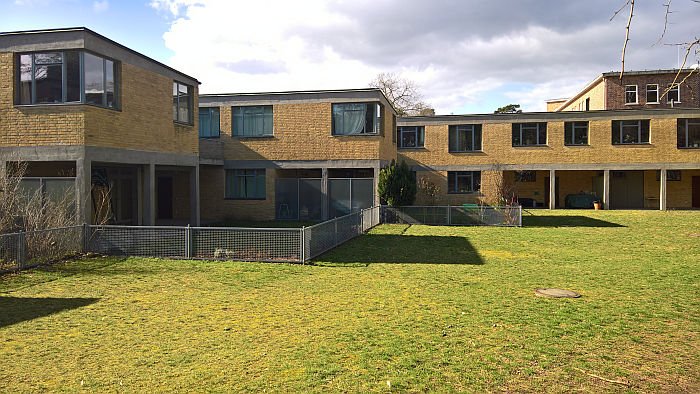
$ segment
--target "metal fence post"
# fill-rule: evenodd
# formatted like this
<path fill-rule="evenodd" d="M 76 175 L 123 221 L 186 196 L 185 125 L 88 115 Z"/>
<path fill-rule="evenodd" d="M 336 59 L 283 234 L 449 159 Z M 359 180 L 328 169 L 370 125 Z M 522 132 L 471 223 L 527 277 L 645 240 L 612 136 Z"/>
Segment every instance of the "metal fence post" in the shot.
<path fill-rule="evenodd" d="M 338 224 L 337 218 L 334 219 L 334 245 L 337 246 L 338 244 L 338 227 L 337 222 Z"/>
<path fill-rule="evenodd" d="M 302 264 L 305 264 L 305 228 L 303 225 L 300 230 L 300 259 Z"/>
<path fill-rule="evenodd" d="M 522 205 L 519 205 L 519 227 L 522 227 Z"/>
<path fill-rule="evenodd" d="M 189 259 L 192 257 L 191 244 L 191 228 L 189 224 L 188 224 L 185 229 L 185 258 Z"/>
<path fill-rule="evenodd" d="M 17 255 L 16 257 L 18 269 L 22 268 L 25 262 L 25 257 L 26 259 L 24 248 L 25 233 L 21 230 L 17 235 Z"/>
<path fill-rule="evenodd" d="M 87 253 L 89 249 L 89 237 L 88 233 L 89 231 L 89 227 L 87 223 L 83 223 L 82 234 L 82 253 Z"/>
<path fill-rule="evenodd" d="M 451 222 L 451 208 L 449 204 L 447 206 L 447 224 L 449 225 L 453 224 Z"/>

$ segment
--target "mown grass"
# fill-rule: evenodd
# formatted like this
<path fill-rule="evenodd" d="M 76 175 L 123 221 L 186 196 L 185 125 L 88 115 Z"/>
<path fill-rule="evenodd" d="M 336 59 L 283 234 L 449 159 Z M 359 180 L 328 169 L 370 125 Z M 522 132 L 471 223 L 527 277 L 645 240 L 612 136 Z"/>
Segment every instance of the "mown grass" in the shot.
<path fill-rule="evenodd" d="M 0 279 L 0 391 L 17 392 L 40 391 L 308 391 L 321 392 L 440 391 L 541 391 L 700 392 L 700 212 L 621 212 L 541 211 L 525 218 L 525 228 L 473 228 L 385 225 L 322 256 L 311 266 L 252 263 L 93 258 Z M 582 293 L 581 299 L 546 299 L 533 296 L 536 287 L 561 287 Z M 629 384 L 611 383 L 591 375 Z"/>

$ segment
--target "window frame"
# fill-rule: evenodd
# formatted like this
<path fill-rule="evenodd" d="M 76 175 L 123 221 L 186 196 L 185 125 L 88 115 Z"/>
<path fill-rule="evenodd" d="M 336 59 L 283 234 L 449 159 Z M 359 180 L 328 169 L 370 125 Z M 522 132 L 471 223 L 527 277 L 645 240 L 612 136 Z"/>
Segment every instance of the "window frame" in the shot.
<path fill-rule="evenodd" d="M 638 85 L 634 84 L 636 85 L 625 85 L 624 95 L 624 99 L 625 105 L 638 105 L 639 103 Z M 634 87 L 635 102 L 629 102 L 627 97 L 628 93 L 632 93 L 627 89 L 631 87 Z"/>
<path fill-rule="evenodd" d="M 547 135 L 547 122 L 525 122 L 521 123 L 512 123 L 512 147 L 541 147 L 548 146 Z M 531 130 L 535 126 L 536 137 L 537 143 L 533 144 L 524 144 L 523 137 L 523 132 L 527 130 Z M 515 137 L 516 133 L 516 129 L 517 129 L 519 144 L 516 144 L 516 140 Z M 541 138 L 543 133 L 544 137 L 544 143 L 540 143 Z"/>
<path fill-rule="evenodd" d="M 659 84 L 647 84 L 646 87 L 646 103 L 649 104 L 660 104 L 659 97 Z M 656 101 L 649 101 L 649 93 L 651 92 L 655 92 Z M 655 86 L 655 89 L 650 89 L 650 86 Z"/>
<path fill-rule="evenodd" d="M 275 127 L 274 120 L 274 105 L 244 105 L 240 106 L 231 106 L 231 116 L 232 120 L 231 125 L 231 136 L 237 138 L 269 138 L 274 137 L 274 131 Z M 254 133 L 246 134 L 246 117 L 250 118 L 253 114 L 246 114 L 245 110 L 251 110 L 253 109 L 257 109 L 261 110 L 262 115 L 263 129 L 261 134 Z M 242 111 L 241 117 L 243 123 L 242 130 L 237 130 L 236 125 L 236 111 Z M 265 110 L 269 108 L 269 117 L 270 129 L 269 134 L 265 129 L 265 124 L 267 115 Z M 251 118 L 248 122 L 252 122 Z"/>
<path fill-rule="evenodd" d="M 448 130 L 448 153 L 466 153 L 483 152 L 483 124 L 460 124 L 458 125 L 449 125 Z M 459 150 L 453 149 L 451 142 L 453 133 L 457 133 L 456 140 L 457 138 L 457 147 L 461 146 L 460 139 L 461 134 L 460 131 L 466 131 L 467 133 L 471 132 L 471 149 Z M 476 137 L 478 133 L 479 148 L 476 147 Z"/>
<path fill-rule="evenodd" d="M 668 91 L 666 95 L 667 100 L 667 104 L 681 104 L 681 98 L 680 83 L 670 83 L 672 84 L 668 84 Z M 671 92 L 675 91 L 677 95 L 678 101 L 674 101 L 670 100 Z"/>
<path fill-rule="evenodd" d="M 113 58 L 85 49 L 73 49 L 69 50 L 48 50 L 21 52 L 16 53 L 14 63 L 16 74 L 14 84 L 15 91 L 14 106 L 49 106 L 72 105 L 86 105 L 113 110 L 121 111 L 121 62 Z M 39 64 L 39 66 L 46 65 L 61 65 L 61 101 L 55 102 L 37 102 L 36 89 L 36 55 L 47 54 L 56 53 L 61 55 L 61 62 Z M 102 61 L 102 79 L 103 85 L 102 104 L 93 103 L 86 100 L 85 71 L 85 53 L 98 58 Z M 78 54 L 79 94 L 79 100 L 68 101 L 68 66 L 66 60 L 68 54 Z M 21 90 L 22 77 L 21 66 L 21 57 L 30 56 L 30 67 L 31 83 L 29 103 L 22 103 Z M 112 62 L 112 74 L 114 86 L 114 106 L 107 106 L 107 62 Z"/>
<path fill-rule="evenodd" d="M 397 126 L 396 136 L 397 144 L 397 149 L 423 149 L 425 146 L 425 126 Z M 403 133 L 416 133 L 415 142 L 415 146 L 403 146 Z M 414 129 L 412 130 L 406 130 L 408 129 Z"/>
<path fill-rule="evenodd" d="M 670 169 L 666 170 L 667 174 L 667 179 L 666 177 L 667 182 L 678 182 L 682 181 L 682 170 L 673 170 Z M 660 175 L 661 171 L 657 169 L 656 174 L 656 181 L 660 181 Z"/>
<path fill-rule="evenodd" d="M 177 105 L 175 105 L 176 110 L 174 110 L 173 115 L 173 122 L 184 125 L 193 126 L 194 124 L 194 86 L 181 82 L 177 80 L 173 80 L 173 86 L 174 90 L 177 94 L 173 94 L 173 103 Z M 187 121 L 180 120 L 180 107 L 181 97 L 186 96 L 180 94 L 180 86 L 183 86 L 187 88 L 187 93 L 188 119 Z"/>
<path fill-rule="evenodd" d="M 220 118 L 220 107 L 198 107 L 198 114 L 199 120 L 198 124 L 199 134 L 199 138 L 208 139 L 216 139 L 220 138 L 221 133 Z M 209 135 L 205 136 L 202 135 L 202 124 L 201 119 L 203 112 L 203 110 L 208 113 L 210 120 L 209 124 L 213 127 L 216 125 L 215 136 L 214 134 L 214 130 L 210 129 L 209 131 Z M 212 120 L 214 111 L 218 113 L 217 117 L 218 121 L 216 124 Z"/>
<path fill-rule="evenodd" d="M 651 133 L 650 120 L 646 119 L 640 119 L 638 120 L 613 120 L 611 128 L 612 130 L 612 145 L 651 145 Z M 625 126 L 630 127 L 636 122 L 638 142 L 623 142 L 624 130 Z M 643 141 L 642 138 L 645 127 L 646 129 L 647 141 Z M 618 142 L 615 142 L 615 134 L 618 133 L 619 137 Z"/>
<path fill-rule="evenodd" d="M 237 168 L 235 169 L 226 169 L 224 175 L 225 176 L 224 183 L 224 200 L 267 200 L 267 176 L 265 168 Z M 263 196 L 237 196 L 236 193 L 238 191 L 237 184 L 238 186 L 237 177 L 243 177 L 246 181 L 246 186 L 243 191 L 247 190 L 247 182 L 251 177 L 255 183 L 254 188 L 257 192 L 259 186 L 256 182 L 262 182 L 262 188 Z M 229 186 L 229 173 L 234 179 L 232 182 L 232 190 Z M 252 171 L 252 175 L 248 173 Z"/>
<path fill-rule="evenodd" d="M 481 192 L 481 171 L 447 171 L 447 194 L 473 194 Z M 451 183 L 455 190 L 458 184 L 459 184 L 458 179 L 468 177 L 469 177 L 471 190 L 467 191 L 460 191 L 454 190 L 450 188 Z"/>
<path fill-rule="evenodd" d="M 590 142 L 589 137 L 590 137 L 589 128 L 589 121 L 564 121 L 564 146 L 590 146 Z M 581 129 L 585 127 L 585 143 L 576 143 L 576 131 Z M 569 130 L 568 127 L 571 127 L 571 139 L 569 142 L 568 137 Z"/>
<path fill-rule="evenodd" d="M 700 127 L 700 118 L 677 118 L 677 149 L 700 149 L 700 143 L 696 144 L 698 146 L 690 146 L 689 136 L 690 138 L 689 129 L 690 124 L 696 125 Z M 681 147 L 680 141 L 682 140 L 679 137 L 683 132 L 684 136 L 685 145 Z M 683 125 L 681 128 L 681 124 Z"/>
<path fill-rule="evenodd" d="M 533 170 L 523 170 L 519 171 L 514 171 L 514 182 L 521 183 L 533 183 L 537 181 L 537 175 L 536 177 L 537 172 Z"/>
<path fill-rule="evenodd" d="M 331 103 L 331 135 L 334 136 L 350 137 L 359 136 L 382 136 L 384 131 L 383 123 L 384 111 L 384 106 L 379 102 L 340 102 L 336 103 Z M 366 111 L 364 127 L 361 132 L 354 134 L 336 133 L 336 108 L 345 105 L 359 105 L 374 106 L 372 121 L 372 132 L 367 132 L 368 120 Z"/>

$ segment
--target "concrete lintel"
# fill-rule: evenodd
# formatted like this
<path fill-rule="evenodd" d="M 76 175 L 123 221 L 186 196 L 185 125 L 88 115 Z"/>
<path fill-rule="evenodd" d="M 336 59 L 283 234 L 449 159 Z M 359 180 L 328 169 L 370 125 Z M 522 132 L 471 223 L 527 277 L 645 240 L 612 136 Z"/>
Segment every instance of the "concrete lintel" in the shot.
<path fill-rule="evenodd" d="M 179 166 L 197 166 L 200 160 L 196 154 L 185 154 L 161 152 L 153 152 L 136 150 L 87 146 L 84 151 L 91 156 L 95 162 L 106 163 L 143 164 L 149 164 Z"/>
<path fill-rule="evenodd" d="M 0 159 L 11 161 L 15 160 L 30 161 L 75 161 L 81 158 L 85 157 L 85 146 L 32 146 L 30 147 L 0 147 Z"/>
<path fill-rule="evenodd" d="M 225 160 L 224 165 L 226 169 L 264 168 L 269 169 L 307 169 L 330 168 L 375 168 L 382 165 L 380 160 L 362 160 L 344 159 L 342 160 L 299 160 L 281 161 L 259 160 Z"/>
<path fill-rule="evenodd" d="M 664 168 L 672 170 L 683 170 L 700 169 L 700 164 L 696 163 L 600 163 L 580 164 L 555 163 L 551 164 L 506 164 L 496 165 L 492 164 L 470 165 L 414 165 L 410 167 L 417 171 L 492 171 L 496 170 L 505 171 L 523 171 L 527 170 L 532 171 L 536 170 L 543 171 L 557 170 L 558 171 L 600 171 L 607 169 L 615 171 L 634 170 L 657 170 L 660 168 Z"/>

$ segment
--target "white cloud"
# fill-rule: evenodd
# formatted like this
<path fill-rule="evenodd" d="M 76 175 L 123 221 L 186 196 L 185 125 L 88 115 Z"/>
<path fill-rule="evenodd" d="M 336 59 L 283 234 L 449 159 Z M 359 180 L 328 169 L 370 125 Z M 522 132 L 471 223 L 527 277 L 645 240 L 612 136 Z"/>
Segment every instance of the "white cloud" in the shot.
<path fill-rule="evenodd" d="M 108 0 L 104 0 L 100 1 L 94 1 L 93 4 L 93 11 L 97 13 L 100 13 L 108 10 L 109 6 L 109 4 Z"/>
<path fill-rule="evenodd" d="M 170 60 L 171 65 L 202 80 L 201 92 L 208 93 L 324 89 L 365 87 L 379 72 L 395 72 L 413 80 L 422 88 L 426 99 L 440 113 L 458 112 L 471 106 L 477 107 L 495 95 L 514 100 L 527 110 L 543 110 L 545 99 L 571 95 L 599 73 L 617 68 L 625 21 L 608 21 L 612 9 L 608 0 L 551 4 L 528 0 L 508 4 L 507 13 L 502 2 L 456 4 L 447 0 L 434 0 L 434 4 L 396 0 L 309 0 L 302 2 L 283 0 L 259 0 L 251 2 L 236 2 L 224 0 L 151 0 L 150 5 L 171 18 L 170 30 L 164 34 L 165 45 L 176 54 Z M 640 9 L 636 18 L 627 61 L 635 68 L 660 68 L 675 66 L 675 49 L 662 46 L 651 47 L 664 18 Z M 673 27 L 693 26 L 694 16 L 681 13 Z"/>

